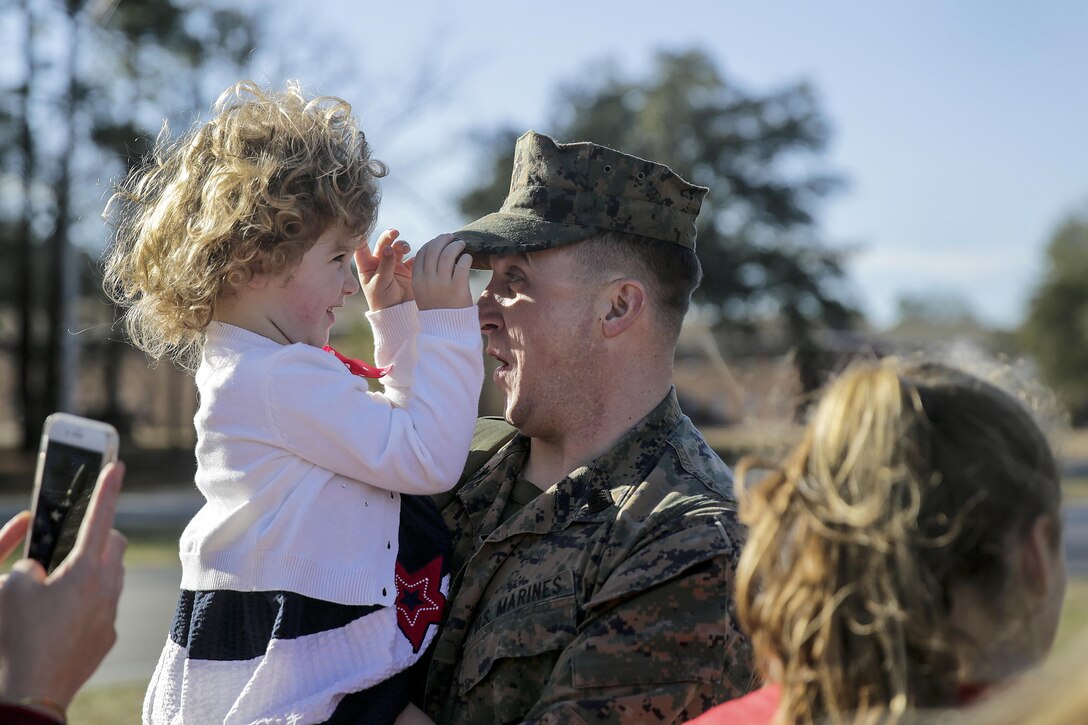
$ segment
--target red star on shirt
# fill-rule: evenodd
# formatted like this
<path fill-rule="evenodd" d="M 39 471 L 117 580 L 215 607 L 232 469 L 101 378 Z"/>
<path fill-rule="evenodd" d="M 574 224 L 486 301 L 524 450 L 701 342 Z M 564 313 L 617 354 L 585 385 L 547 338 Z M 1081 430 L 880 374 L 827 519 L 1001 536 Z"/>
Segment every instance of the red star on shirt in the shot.
<path fill-rule="evenodd" d="M 412 645 L 414 653 L 418 653 L 423 644 L 428 626 L 432 624 L 437 625 L 441 622 L 447 599 L 440 589 L 442 577 L 442 557 L 439 556 L 417 571 L 412 573 L 407 572 L 399 561 L 395 564 L 395 580 L 398 594 L 396 602 L 397 620 L 399 628 Z"/>

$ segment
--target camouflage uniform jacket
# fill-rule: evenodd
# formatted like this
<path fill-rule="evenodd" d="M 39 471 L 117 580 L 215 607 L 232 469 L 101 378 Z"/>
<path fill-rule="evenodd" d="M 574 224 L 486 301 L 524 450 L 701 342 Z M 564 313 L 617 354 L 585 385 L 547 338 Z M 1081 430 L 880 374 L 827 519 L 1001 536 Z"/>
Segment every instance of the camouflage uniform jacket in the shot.
<path fill-rule="evenodd" d="M 429 672 L 425 707 L 439 724 L 472 723 L 682 722 L 723 701 L 745 694 L 753 685 L 750 645 L 735 623 L 730 592 L 743 535 L 731 489 L 732 474 L 681 411 L 673 392 L 602 457 L 568 475 L 500 525 L 498 520 L 529 450 L 529 439 L 518 434 L 440 505 L 453 534 L 452 581 L 447 621 L 437 641 Z"/>

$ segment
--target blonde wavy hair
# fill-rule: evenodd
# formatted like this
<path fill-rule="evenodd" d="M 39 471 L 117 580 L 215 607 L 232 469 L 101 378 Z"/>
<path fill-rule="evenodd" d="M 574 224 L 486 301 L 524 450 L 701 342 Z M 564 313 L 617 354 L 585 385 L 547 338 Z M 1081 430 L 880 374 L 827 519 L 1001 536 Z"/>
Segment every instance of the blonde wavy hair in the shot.
<path fill-rule="evenodd" d="M 156 359 L 167 356 L 189 371 L 199 362 L 205 332 L 221 296 L 246 283 L 257 271 L 276 275 L 296 265 L 325 229 L 339 223 L 359 235 L 368 235 L 375 223 L 380 196 L 377 180 L 387 174 L 387 166 L 371 157 L 370 147 L 347 102 L 335 97 L 306 97 L 298 82 L 290 82 L 282 92 L 264 89 L 249 80 L 229 87 L 213 105 L 213 118 L 172 139 L 165 124 L 151 156 L 116 187 L 103 215 L 115 226 L 115 239 L 105 258 L 104 289 L 125 312 L 124 325 L 132 343 Z"/>
<path fill-rule="evenodd" d="M 778 723 L 897 721 L 908 709 L 953 706 L 963 640 L 951 622 L 952 587 L 966 585 L 985 595 L 1003 617 L 1002 602 L 1016 602 L 1006 554 L 1009 537 L 1022 534 L 1039 515 L 1059 515 L 1060 484 L 1053 452 L 1032 415 L 1007 393 L 966 373 L 937 364 L 907 364 L 890 359 L 854 364 L 832 383 L 818 404 L 801 443 L 783 465 L 747 488 L 742 481 L 761 462 L 745 458 L 738 466 L 741 519 L 749 526 L 749 537 L 738 565 L 736 596 L 740 621 L 751 635 L 758 662 L 782 685 Z"/>

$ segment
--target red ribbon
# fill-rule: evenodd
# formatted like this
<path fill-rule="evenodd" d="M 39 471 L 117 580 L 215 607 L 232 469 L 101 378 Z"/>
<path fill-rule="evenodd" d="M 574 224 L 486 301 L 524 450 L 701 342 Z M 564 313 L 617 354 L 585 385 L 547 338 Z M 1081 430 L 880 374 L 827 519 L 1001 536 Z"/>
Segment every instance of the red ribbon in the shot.
<path fill-rule="evenodd" d="M 343 355 L 330 346 L 326 345 L 322 350 L 332 353 L 352 374 L 366 378 L 371 378 L 376 379 L 384 376 L 390 369 L 389 367 L 381 368 L 374 366 L 357 359 L 349 358 Z"/>

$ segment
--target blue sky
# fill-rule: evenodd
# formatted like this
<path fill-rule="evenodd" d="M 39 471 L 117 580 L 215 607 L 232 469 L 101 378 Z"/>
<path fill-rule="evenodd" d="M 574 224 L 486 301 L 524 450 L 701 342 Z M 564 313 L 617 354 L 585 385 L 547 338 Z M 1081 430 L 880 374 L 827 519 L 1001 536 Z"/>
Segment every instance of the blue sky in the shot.
<path fill-rule="evenodd" d="M 857 247 L 848 268 L 856 299 L 876 326 L 891 322 L 899 295 L 961 295 L 979 318 L 994 325 L 1016 325 L 1042 272 L 1046 240 L 1064 217 L 1088 204 L 1088 148 L 1084 129 L 1088 115 L 1088 4 L 1071 1 L 1036 3 L 1006 1 L 879 3 L 847 2 L 691 2 L 680 5 L 635 1 L 463 2 L 364 3 L 332 0 L 284 9 L 277 22 L 287 46 L 258 62 L 258 77 L 269 82 L 299 76 L 310 90 L 342 95 L 352 102 L 378 153 L 391 166 L 380 225 L 399 227 L 407 238 L 421 242 L 462 222 L 453 202 L 457 191 L 470 182 L 478 159 L 468 138 L 472 131 L 504 125 L 547 132 L 556 85 L 578 79 L 590 63 L 611 59 L 634 75 L 647 68 L 655 50 L 699 47 L 713 56 L 728 79 L 756 93 L 801 81 L 810 82 L 833 129 L 827 164 L 846 178 L 846 188 L 822 204 L 819 221 L 826 240 Z M 431 71 L 442 86 L 422 111 L 404 113 L 421 68 Z"/>

